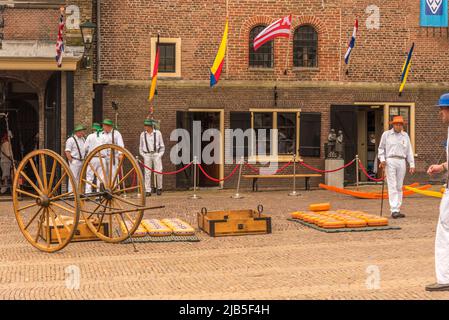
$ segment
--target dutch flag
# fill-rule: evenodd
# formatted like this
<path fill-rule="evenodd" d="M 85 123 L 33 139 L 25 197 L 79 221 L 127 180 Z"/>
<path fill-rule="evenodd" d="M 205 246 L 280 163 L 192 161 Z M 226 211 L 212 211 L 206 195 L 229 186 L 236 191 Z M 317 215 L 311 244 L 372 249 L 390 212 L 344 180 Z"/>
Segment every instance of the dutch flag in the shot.
<path fill-rule="evenodd" d="M 353 33 L 353 34 L 349 43 L 347 51 L 345 55 L 345 63 L 348 64 L 349 64 L 349 59 L 352 51 L 355 46 L 355 44 L 358 28 L 358 21 L 356 18 Z"/>

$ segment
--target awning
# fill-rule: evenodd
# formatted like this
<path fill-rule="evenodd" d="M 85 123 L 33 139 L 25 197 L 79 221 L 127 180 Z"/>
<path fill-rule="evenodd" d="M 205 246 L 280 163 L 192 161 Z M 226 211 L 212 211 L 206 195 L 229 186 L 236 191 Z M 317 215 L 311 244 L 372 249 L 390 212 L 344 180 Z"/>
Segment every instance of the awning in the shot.
<path fill-rule="evenodd" d="M 2 49 L 0 49 L 0 70 L 14 70 L 37 71 L 75 71 L 78 67 L 78 62 L 82 59 L 84 47 L 66 47 L 61 68 L 58 68 L 55 57 L 56 55 L 55 43 L 40 41 L 32 41 L 6 40 L 2 42 Z"/>

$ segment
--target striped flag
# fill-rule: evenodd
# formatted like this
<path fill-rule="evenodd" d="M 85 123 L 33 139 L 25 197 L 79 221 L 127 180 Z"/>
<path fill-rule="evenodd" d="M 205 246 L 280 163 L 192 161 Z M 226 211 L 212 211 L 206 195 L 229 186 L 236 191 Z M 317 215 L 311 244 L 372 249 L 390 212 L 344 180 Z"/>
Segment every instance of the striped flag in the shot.
<path fill-rule="evenodd" d="M 56 44 L 56 60 L 58 68 L 62 68 L 62 62 L 64 50 L 64 46 L 63 33 L 65 25 L 64 18 L 64 8 L 60 8 L 61 15 L 60 13 L 58 32 L 58 36 Z"/>
<path fill-rule="evenodd" d="M 290 37 L 292 17 L 291 15 L 280 19 L 274 22 L 257 35 L 254 40 L 254 51 L 257 51 L 261 46 L 275 38 L 280 37 L 288 38 Z"/>
<path fill-rule="evenodd" d="M 155 95 L 156 90 L 158 73 L 159 63 L 160 52 L 159 43 L 159 34 L 158 36 L 156 46 L 156 52 L 153 69 L 151 86 L 150 88 L 149 101 L 151 102 L 153 99 Z"/>
<path fill-rule="evenodd" d="M 219 49 L 213 65 L 211 69 L 210 70 L 210 87 L 211 87 L 215 86 L 218 82 L 220 78 L 224 63 L 225 56 L 226 52 L 228 33 L 228 20 L 226 20 L 225 29 Z"/>
<path fill-rule="evenodd" d="M 355 23 L 353 33 L 350 41 L 348 47 L 347 51 L 345 55 L 345 63 L 349 65 L 349 61 L 350 57 L 352 51 L 355 46 L 356 39 L 358 28 L 358 21 L 356 18 Z"/>
<path fill-rule="evenodd" d="M 401 81 L 401 85 L 399 91 L 399 96 L 401 96 L 406 84 L 407 80 L 411 67 L 411 62 L 414 50 L 415 44 L 413 43 L 411 48 L 408 54 L 407 60 L 406 60 L 402 69 Z"/>

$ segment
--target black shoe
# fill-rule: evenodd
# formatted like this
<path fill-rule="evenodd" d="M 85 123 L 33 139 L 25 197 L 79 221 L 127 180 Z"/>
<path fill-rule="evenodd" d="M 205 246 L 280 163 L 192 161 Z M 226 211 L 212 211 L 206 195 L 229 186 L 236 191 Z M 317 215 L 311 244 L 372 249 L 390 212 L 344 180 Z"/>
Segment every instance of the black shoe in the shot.
<path fill-rule="evenodd" d="M 401 217 L 404 216 L 400 214 L 402 213 L 397 212 L 393 212 L 392 214 L 392 218 L 395 219 L 403 218 Z"/>
<path fill-rule="evenodd" d="M 443 291 L 449 291 L 449 284 L 442 285 L 437 283 L 435 284 L 429 285 L 425 287 L 425 290 L 430 292 Z"/>
<path fill-rule="evenodd" d="M 148 197 L 152 196 L 152 193 L 150 192 L 146 192 L 146 197 Z"/>
<path fill-rule="evenodd" d="M 162 189 L 157 189 L 157 195 L 160 196 L 162 195 Z"/>
<path fill-rule="evenodd" d="M 150 192 L 155 193 L 157 192 L 157 189 L 156 188 L 152 188 L 152 191 Z"/>
<path fill-rule="evenodd" d="M 399 212 L 399 218 L 405 218 L 407 217 L 403 214 Z"/>

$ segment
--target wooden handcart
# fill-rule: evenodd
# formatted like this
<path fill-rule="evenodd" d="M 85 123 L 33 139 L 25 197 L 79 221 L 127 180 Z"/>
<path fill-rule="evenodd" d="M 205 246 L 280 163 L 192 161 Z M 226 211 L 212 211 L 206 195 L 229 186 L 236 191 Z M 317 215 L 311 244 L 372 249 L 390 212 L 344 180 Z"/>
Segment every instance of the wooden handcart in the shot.
<path fill-rule="evenodd" d="M 16 170 L 13 185 L 13 204 L 16 217 L 19 227 L 28 242 L 41 251 L 51 253 L 56 252 L 64 248 L 75 238 L 80 235 L 80 230 L 89 231 L 100 239 L 109 243 L 119 243 L 131 237 L 138 228 L 143 217 L 145 211 L 157 208 L 146 207 L 145 191 L 142 172 L 137 162 L 129 151 L 116 145 L 103 145 L 92 151 L 83 162 L 79 181 L 76 181 L 67 162 L 58 154 L 50 150 L 37 150 L 25 156 Z M 72 192 L 62 191 L 64 183 L 71 187 Z M 87 183 L 91 185 L 93 192 L 88 194 L 85 193 Z M 93 175 L 93 182 L 86 178 Z"/>

